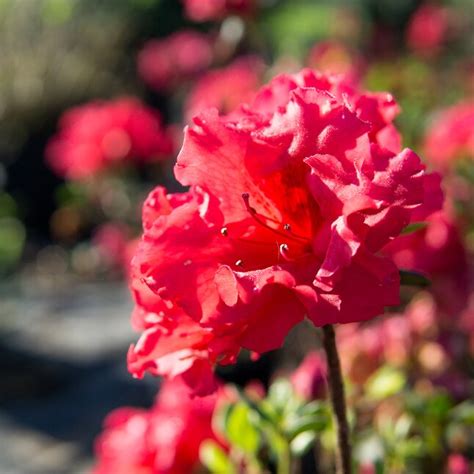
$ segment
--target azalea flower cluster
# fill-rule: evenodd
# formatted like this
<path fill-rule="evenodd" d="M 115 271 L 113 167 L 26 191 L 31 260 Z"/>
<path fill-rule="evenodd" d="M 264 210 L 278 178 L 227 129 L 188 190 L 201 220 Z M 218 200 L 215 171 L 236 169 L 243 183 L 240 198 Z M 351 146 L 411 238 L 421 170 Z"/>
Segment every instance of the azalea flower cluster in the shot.
<path fill-rule="evenodd" d="M 463 399 L 468 396 L 469 388 L 468 382 L 460 370 L 458 359 L 460 354 L 469 354 L 469 337 L 460 337 L 459 329 L 463 327 L 468 330 L 462 317 L 458 316 L 456 324 L 452 324 L 452 316 L 437 305 L 433 297 L 428 293 L 419 293 L 403 313 L 394 314 L 368 325 L 348 325 L 340 328 L 338 340 L 340 350 L 344 355 L 343 363 L 344 371 L 352 382 L 361 387 L 373 374 L 385 364 L 405 369 L 408 373 L 410 364 L 415 363 L 417 368 L 417 380 L 444 388 L 457 399 Z"/>
<path fill-rule="evenodd" d="M 162 39 L 154 39 L 147 42 L 140 51 L 137 58 L 137 64 L 138 72 L 143 81 L 151 87 L 159 91 L 169 89 L 183 83 L 184 79 L 191 79 L 211 65 L 213 57 L 212 45 L 209 38 L 204 34 L 191 30 L 182 30 Z"/>
<path fill-rule="evenodd" d="M 425 55 L 430 55 L 436 53 L 442 47 L 448 36 L 449 16 L 449 10 L 445 7 L 440 6 L 433 4 L 424 4 L 417 9 L 411 19 L 407 31 L 407 44 L 415 52 Z"/>
<path fill-rule="evenodd" d="M 217 395 L 199 399 L 191 398 L 188 389 L 181 381 L 175 380 L 163 384 L 153 408 L 149 410 L 123 407 L 110 413 L 104 423 L 104 431 L 96 441 L 97 463 L 93 470 L 93 474 L 134 474 L 142 473 L 165 474 L 178 474 L 190 472 L 199 464 L 199 448 L 204 439 L 217 439 L 211 425 L 212 416 L 217 402 Z"/>
<path fill-rule="evenodd" d="M 71 180 L 90 178 L 107 169 L 130 161 L 140 163 L 161 159 L 170 155 L 173 150 L 173 141 L 163 126 L 160 114 L 146 106 L 135 98 L 120 98 L 106 102 L 92 102 L 69 110 L 61 118 L 58 132 L 49 142 L 45 153 L 50 166 L 61 176 Z"/>
<path fill-rule="evenodd" d="M 307 317 L 316 326 L 367 320 L 382 313 L 385 307 L 399 304 L 400 277 L 392 258 L 379 254 L 411 222 L 421 220 L 440 206 L 442 198 L 438 176 L 427 174 L 418 156 L 410 149 L 401 149 L 400 138 L 393 122 L 399 108 L 390 94 L 360 92 L 338 76 L 326 76 L 308 69 L 294 75 L 280 75 L 259 91 L 252 103 L 226 116 L 211 109 L 199 114 L 185 132 L 184 143 L 175 167 L 176 180 L 190 188 L 186 193 L 168 194 L 160 186 L 150 194 L 143 207 L 143 235 L 132 264 L 132 287 L 136 304 L 134 322 L 144 331 L 137 345 L 129 349 L 129 369 L 140 378 L 145 371 L 171 377 L 180 375 L 201 394 L 214 390 L 212 372 L 215 365 L 233 363 L 242 348 L 261 353 L 280 347 L 290 329 Z"/>
<path fill-rule="evenodd" d="M 461 102 L 441 111 L 432 124 L 427 132 L 425 139 L 424 147 L 427 158 L 439 167 L 444 169 L 448 168 L 454 164 L 456 160 L 464 157 L 474 159 L 474 101 L 468 101 Z"/>
<path fill-rule="evenodd" d="M 325 391 L 327 366 L 324 356 L 318 351 L 310 351 L 295 369 L 273 379 L 267 391 L 258 381 L 251 382 L 241 391 L 230 385 L 220 385 L 216 393 L 203 398 L 193 396 L 188 387 L 178 379 L 163 382 L 155 404 L 151 409 L 120 408 L 112 412 L 105 421 L 104 430 L 96 442 L 97 461 L 93 474 L 104 474 L 149 472 L 154 474 L 196 472 L 262 472 L 270 457 L 278 469 L 285 469 L 284 459 L 278 456 L 277 442 L 268 442 L 280 435 L 279 446 L 287 444 L 296 464 L 299 458 L 312 459 L 312 442 L 317 436 L 324 444 L 324 451 L 316 451 L 318 461 L 329 470 L 333 469 L 325 456 L 335 448 L 326 442 L 332 431 Z M 395 472 L 396 466 L 410 464 L 417 473 L 425 462 L 440 461 L 445 473 L 468 474 L 471 470 L 466 454 L 472 444 L 465 435 L 470 431 L 462 417 L 470 416 L 464 403 L 455 405 L 446 397 L 445 386 L 453 396 L 462 400 L 468 384 L 447 372 L 446 353 L 432 338 L 437 335 L 435 306 L 427 293 L 412 305 L 404 316 L 400 315 L 367 326 L 345 325 L 339 335 L 340 346 L 345 356 L 345 372 L 353 388 L 350 396 L 355 425 L 365 427 L 365 431 L 354 433 L 354 442 L 357 447 L 354 459 L 355 473 L 375 473 L 375 465 L 382 460 L 389 472 Z M 438 428 L 444 439 L 436 439 L 436 444 L 423 446 L 428 452 L 414 452 L 410 446 L 419 447 L 419 427 L 410 422 L 416 414 L 414 401 L 426 404 L 425 411 L 436 409 L 426 421 L 426 434 Z M 402 371 L 413 357 L 418 358 L 423 374 L 412 388 L 408 387 Z M 441 411 L 446 409 L 446 404 L 459 414 L 447 419 L 439 419 Z M 406 428 L 395 437 L 387 427 L 391 422 Z M 374 410 L 370 419 L 366 410 Z"/>
<path fill-rule="evenodd" d="M 202 111 L 212 108 L 217 108 L 222 114 L 227 114 L 235 110 L 243 103 L 248 103 L 254 98 L 259 86 L 264 67 L 263 62 L 257 57 L 242 57 L 236 60 L 224 68 L 210 71 L 205 74 L 197 81 L 187 97 L 185 105 L 185 116 L 189 122 Z M 232 94 L 228 93 L 232 90 Z"/>
<path fill-rule="evenodd" d="M 162 382 L 156 401 L 150 410 L 125 407 L 114 410 L 106 418 L 103 431 L 96 440 L 95 447 L 97 461 L 92 474 L 136 474 L 140 473 L 161 474 L 182 474 L 192 472 L 239 472 L 245 472 L 259 464 L 252 447 L 249 451 L 249 443 L 254 443 L 256 447 L 263 446 L 263 439 L 257 439 L 261 435 L 256 428 L 255 421 L 251 425 L 252 414 L 247 403 L 260 404 L 270 410 L 280 410 L 275 396 L 283 387 L 289 402 L 304 411 L 306 424 L 313 408 L 309 402 L 313 399 L 306 389 L 316 383 L 314 361 L 317 354 L 313 352 L 294 373 L 295 379 L 277 378 L 270 386 L 268 393 L 260 383 L 256 381 L 247 385 L 240 395 L 234 386 L 219 384 L 219 390 L 214 394 L 200 398 L 193 397 L 188 387 L 178 379 Z M 317 414 L 324 417 L 324 425 L 328 422 L 327 411 L 317 406 Z M 267 435 L 270 429 L 266 426 Z"/>

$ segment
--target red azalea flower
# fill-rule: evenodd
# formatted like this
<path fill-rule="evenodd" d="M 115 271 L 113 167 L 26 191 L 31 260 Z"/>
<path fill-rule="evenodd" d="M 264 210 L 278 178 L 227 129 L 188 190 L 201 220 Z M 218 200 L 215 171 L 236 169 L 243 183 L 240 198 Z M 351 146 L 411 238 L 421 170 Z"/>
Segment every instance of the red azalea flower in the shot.
<path fill-rule="evenodd" d="M 205 439 L 216 439 L 211 426 L 212 415 L 217 401 L 217 395 L 203 398 L 191 398 L 189 390 L 182 382 L 176 380 L 163 384 L 154 407 L 149 410 L 130 408 L 121 408 L 114 411 L 106 418 L 103 432 L 96 441 L 97 464 L 93 470 L 93 474 L 179 474 L 191 472 L 199 465 L 199 447 Z"/>
<path fill-rule="evenodd" d="M 158 375 L 182 378 L 194 388 L 194 393 L 201 396 L 212 392 L 217 387 L 212 368 L 218 362 L 223 363 L 235 362 L 239 347 L 232 338 L 220 337 L 209 328 L 204 328 L 193 319 L 178 304 L 163 299 L 148 287 L 133 260 L 130 280 L 131 289 L 136 304 L 132 317 L 132 324 L 135 329 L 143 332 L 137 344 L 131 346 L 128 355 L 128 368 L 137 377 L 142 377 L 145 371 Z M 192 205 L 193 196 L 189 192 L 178 195 L 167 195 L 163 187 L 157 187 L 148 197 L 143 207 L 143 224 L 145 232 L 159 231 L 158 222 L 179 217 L 171 212 L 178 206 Z"/>
<path fill-rule="evenodd" d="M 237 109 L 240 104 L 250 102 L 254 97 L 258 89 L 264 66 L 261 60 L 255 57 L 245 57 L 236 60 L 231 64 L 224 68 L 208 72 L 198 80 L 188 96 L 185 106 L 185 115 L 188 122 L 202 111 L 211 108 L 215 107 L 222 113 L 227 114 Z"/>
<path fill-rule="evenodd" d="M 447 9 L 434 5 L 422 5 L 413 15 L 408 26 L 407 35 L 407 43 L 410 48 L 415 51 L 424 54 L 429 54 L 434 52 L 440 48 L 446 37 L 448 26 L 448 13 Z"/>
<path fill-rule="evenodd" d="M 425 153 L 428 159 L 438 166 L 444 168 L 449 166 L 458 158 L 466 157 L 474 159 L 474 102 L 470 101 L 465 101 L 450 107 L 442 111 L 437 117 L 426 133 L 424 147 Z"/>
<path fill-rule="evenodd" d="M 304 359 L 295 371 L 291 374 L 290 379 L 296 393 L 306 400 L 312 400 L 321 395 L 325 389 L 327 374 L 327 367 L 326 360 L 317 352 L 310 352 Z"/>
<path fill-rule="evenodd" d="M 400 150 L 398 136 L 392 122 L 398 107 L 389 94 L 364 94 L 353 90 L 339 79 L 305 70 L 294 76 L 279 76 L 261 90 L 252 104 L 229 116 L 220 116 L 213 110 L 200 114 L 188 130 L 174 172 L 182 185 L 191 185 L 190 192 L 169 196 L 156 212 L 154 195 L 145 207 L 144 234 L 133 263 L 135 279 L 143 282 L 164 301 L 173 304 L 219 341 L 227 341 L 219 347 L 213 347 L 212 364 L 235 356 L 235 348 L 242 347 L 261 353 L 279 347 L 290 329 L 306 316 L 317 326 L 370 319 L 383 312 L 384 307 L 399 303 L 399 272 L 391 259 L 380 255 L 379 251 L 407 225 L 424 204 L 429 182 L 420 159 L 410 149 Z M 439 204 L 440 189 L 428 196 Z"/>
<path fill-rule="evenodd" d="M 127 160 L 145 162 L 162 158 L 172 153 L 172 142 L 163 128 L 159 114 L 134 98 L 122 98 L 107 102 L 92 102 L 69 110 L 60 118 L 59 131 L 49 142 L 46 149 L 46 159 L 55 172 L 68 179 L 81 179 L 90 177 L 117 164 Z"/>
<path fill-rule="evenodd" d="M 196 22 L 201 22 L 221 19 L 231 14 L 246 15 L 251 14 L 255 7 L 255 0 L 183 0 L 186 16 Z"/>
<path fill-rule="evenodd" d="M 206 69 L 211 63 L 213 54 L 210 40 L 203 34 L 190 30 L 183 30 L 173 34 L 166 38 L 151 40 L 147 42 L 139 53 L 137 60 L 139 73 L 145 83 L 157 90 L 161 90 L 172 87 Z"/>

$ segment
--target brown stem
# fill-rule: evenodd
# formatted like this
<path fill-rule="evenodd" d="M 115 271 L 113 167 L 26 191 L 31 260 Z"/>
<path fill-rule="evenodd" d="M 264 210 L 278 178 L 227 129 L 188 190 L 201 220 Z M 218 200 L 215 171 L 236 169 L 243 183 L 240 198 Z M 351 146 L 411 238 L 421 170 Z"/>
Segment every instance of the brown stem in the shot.
<path fill-rule="evenodd" d="M 334 415 L 337 427 L 338 443 L 337 470 L 338 474 L 349 474 L 352 472 L 351 465 L 351 449 L 349 428 L 347 418 L 346 406 L 344 388 L 339 357 L 336 344 L 334 327 L 331 325 L 326 325 L 322 327 L 323 333 L 323 344 L 327 359 L 329 376 L 328 381 L 329 391 Z"/>

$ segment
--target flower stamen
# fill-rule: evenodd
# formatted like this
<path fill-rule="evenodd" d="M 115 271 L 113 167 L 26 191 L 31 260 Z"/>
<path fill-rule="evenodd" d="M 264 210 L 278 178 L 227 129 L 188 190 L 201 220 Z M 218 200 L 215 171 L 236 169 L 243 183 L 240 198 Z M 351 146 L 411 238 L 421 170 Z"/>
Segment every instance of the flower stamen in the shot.
<path fill-rule="evenodd" d="M 255 221 L 267 229 L 276 234 L 292 240 L 302 242 L 306 244 L 311 242 L 306 238 L 293 233 L 291 233 L 291 227 L 289 224 L 285 224 L 283 227 L 290 235 L 272 227 L 265 222 L 265 220 L 274 222 L 280 225 L 282 223 L 268 217 L 258 214 L 255 208 L 250 205 L 250 197 L 249 193 L 243 193 L 242 198 L 244 201 L 247 210 Z"/>

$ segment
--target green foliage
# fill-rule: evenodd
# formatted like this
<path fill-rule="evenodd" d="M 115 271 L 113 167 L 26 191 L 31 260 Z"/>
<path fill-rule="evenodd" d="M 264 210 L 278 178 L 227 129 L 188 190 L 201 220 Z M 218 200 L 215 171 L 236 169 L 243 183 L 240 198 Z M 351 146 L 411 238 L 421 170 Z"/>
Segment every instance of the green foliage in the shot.
<path fill-rule="evenodd" d="M 0 271 L 8 269 L 15 265 L 20 258 L 24 247 L 26 234 L 25 229 L 21 222 L 17 219 L 10 217 L 0 218 Z"/>
<path fill-rule="evenodd" d="M 260 472 L 261 467 L 270 463 L 276 465 L 279 472 L 286 472 L 292 456 L 300 457 L 313 446 L 316 438 L 331 425 L 330 410 L 325 401 L 305 401 L 296 394 L 289 380 L 280 377 L 271 385 L 265 398 L 255 398 L 238 389 L 239 401 L 225 405 L 215 415 L 214 424 L 231 446 L 230 458 L 235 470 L 242 462 L 250 472 Z M 223 456 L 213 448 L 206 447 L 205 452 L 200 454 L 206 459 L 206 466 L 217 465 L 223 462 Z"/>
<path fill-rule="evenodd" d="M 381 400 L 399 393 L 404 387 L 406 383 L 406 379 L 405 375 L 401 370 L 388 366 L 383 366 L 372 375 L 365 386 L 365 391 L 369 397 L 375 400 Z"/>
<path fill-rule="evenodd" d="M 224 473 L 233 474 L 237 472 L 237 471 L 225 451 L 215 442 L 211 440 L 205 440 L 200 447 L 200 459 L 202 463 L 211 473 L 220 474 Z"/>
<path fill-rule="evenodd" d="M 450 396 L 442 389 L 435 389 L 427 393 L 420 393 L 408 386 L 404 374 L 390 367 L 382 367 L 368 382 L 365 387 L 368 399 L 378 411 L 375 421 L 356 436 L 354 453 L 356 461 L 360 464 L 369 464 L 374 466 L 376 472 L 384 473 L 399 472 L 437 472 L 446 458 L 448 452 L 465 451 L 473 448 L 474 432 L 474 403 L 467 401 L 455 406 Z M 384 402 L 389 404 L 385 412 L 383 406 Z M 374 400 L 374 387 L 376 396 Z"/>
<path fill-rule="evenodd" d="M 260 443 L 259 434 L 257 427 L 259 422 L 257 414 L 251 410 L 249 406 L 242 402 L 239 402 L 231 407 L 230 411 L 226 419 L 225 428 L 226 437 L 232 445 L 241 450 L 246 454 L 251 456 L 255 456 L 259 448 Z"/>
<path fill-rule="evenodd" d="M 339 24 L 338 13 L 335 3 L 304 1 L 287 2 L 276 8 L 264 17 L 259 26 L 260 30 L 264 32 L 268 42 L 272 46 L 274 55 L 291 55 L 299 59 L 315 41 L 331 36 L 335 27 Z"/>

